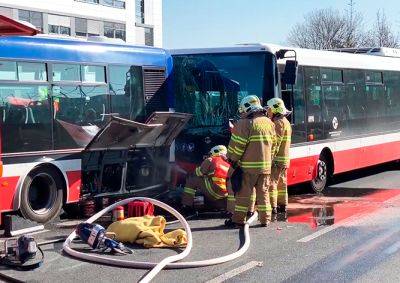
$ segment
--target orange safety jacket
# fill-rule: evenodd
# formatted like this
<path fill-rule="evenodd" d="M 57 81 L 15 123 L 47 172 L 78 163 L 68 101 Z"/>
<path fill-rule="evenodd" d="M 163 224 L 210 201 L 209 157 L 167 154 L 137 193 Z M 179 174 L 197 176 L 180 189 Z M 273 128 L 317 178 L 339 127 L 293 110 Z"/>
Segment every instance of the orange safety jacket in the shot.
<path fill-rule="evenodd" d="M 220 189 L 223 193 L 227 193 L 226 180 L 228 177 L 228 173 L 231 166 L 223 157 L 219 156 L 215 156 L 205 159 L 202 164 L 198 167 L 197 167 L 195 172 L 197 176 L 206 176 L 211 178 L 212 183 Z"/>

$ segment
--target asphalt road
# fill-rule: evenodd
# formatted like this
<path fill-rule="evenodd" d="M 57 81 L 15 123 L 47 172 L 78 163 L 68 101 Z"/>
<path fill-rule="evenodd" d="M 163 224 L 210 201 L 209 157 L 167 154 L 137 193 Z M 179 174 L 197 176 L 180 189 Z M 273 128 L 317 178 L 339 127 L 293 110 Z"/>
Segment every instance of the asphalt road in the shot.
<path fill-rule="evenodd" d="M 220 282 L 224 281 L 229 282 L 356 282 L 400 282 L 400 252 L 400 166 L 396 163 L 338 176 L 323 196 L 305 193 L 302 186 L 292 189 L 290 209 L 286 219 L 283 214 L 268 228 L 251 227 L 251 245 L 249 251 L 239 259 L 225 264 L 203 268 L 179 270 L 163 270 L 153 282 Z M 23 281 L 34 282 L 135 282 L 145 274 L 146 270 L 137 270 L 98 265 L 66 257 L 60 252 L 62 243 L 45 246 L 45 264 L 34 271 L 23 272 L 0 268 L 0 274 Z M 220 256 L 236 251 L 240 243 L 238 230 L 226 230 L 221 226 L 223 221 L 217 214 L 190 221 L 194 237 L 194 247 L 187 260 L 198 260 Z M 162 249 L 137 249 L 131 259 L 136 260 L 160 261 L 164 256 L 175 254 L 176 250 Z M 38 241 L 54 238 L 55 234 L 60 235 L 67 235 L 71 228 L 66 228 L 36 235 Z"/>

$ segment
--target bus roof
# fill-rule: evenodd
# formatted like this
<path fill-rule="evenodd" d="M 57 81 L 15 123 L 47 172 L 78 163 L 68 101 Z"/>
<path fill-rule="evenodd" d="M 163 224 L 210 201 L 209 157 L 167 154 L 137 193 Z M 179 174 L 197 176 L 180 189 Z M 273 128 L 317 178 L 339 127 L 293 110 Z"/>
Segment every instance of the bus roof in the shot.
<path fill-rule="evenodd" d="M 298 48 L 269 44 L 257 43 L 259 44 L 243 44 L 229 47 L 209 48 L 187 49 L 176 49 L 170 51 L 172 55 L 196 54 L 219 53 L 253 52 L 264 51 L 268 51 L 274 53 L 281 49 L 295 50 L 296 52 L 299 65 L 336 68 L 357 69 L 384 70 L 400 71 L 400 58 L 389 56 L 383 53 L 378 53 L 354 54 L 350 53 L 324 50 L 318 50 Z M 285 62 L 281 60 L 277 62 Z"/>
<path fill-rule="evenodd" d="M 240 44 L 231 46 L 223 47 L 200 48 L 177 49 L 173 49 L 169 50 L 171 54 L 172 55 L 176 55 L 199 54 L 222 53 L 226 53 L 249 52 L 274 52 L 275 49 L 271 49 L 273 45 L 269 45 L 254 43 L 256 44 Z"/>
<path fill-rule="evenodd" d="M 166 65 L 166 59 L 169 55 L 165 50 L 158 48 L 143 46 L 136 46 L 125 44 L 121 44 L 97 42 L 92 42 L 84 40 L 39 36 L 12 36 L 8 37 L 0 37 L 0 58 L 6 59 L 52 61 L 107 64 L 111 63 L 118 64 L 153 65 Z"/>

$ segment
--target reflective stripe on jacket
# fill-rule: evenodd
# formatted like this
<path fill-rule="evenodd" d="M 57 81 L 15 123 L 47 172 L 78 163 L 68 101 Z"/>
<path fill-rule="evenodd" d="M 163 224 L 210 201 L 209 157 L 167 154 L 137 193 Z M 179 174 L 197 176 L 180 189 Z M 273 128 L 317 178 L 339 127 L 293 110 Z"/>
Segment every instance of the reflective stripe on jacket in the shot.
<path fill-rule="evenodd" d="M 275 151 L 275 127 L 273 122 L 262 113 L 256 113 L 251 117 L 240 119 L 236 124 L 232 130 L 232 133 L 228 148 L 228 158 L 237 162 L 242 168 L 244 172 L 259 174 L 270 174 L 271 170 L 272 152 Z"/>
<path fill-rule="evenodd" d="M 291 140 L 292 130 L 291 125 L 287 118 L 283 116 L 278 116 L 273 118 L 273 121 L 275 125 L 276 137 L 276 144 L 277 142 L 276 150 L 273 154 L 274 158 L 273 161 L 276 165 L 287 168 L 289 167 L 290 159 L 289 153 L 290 151 Z"/>

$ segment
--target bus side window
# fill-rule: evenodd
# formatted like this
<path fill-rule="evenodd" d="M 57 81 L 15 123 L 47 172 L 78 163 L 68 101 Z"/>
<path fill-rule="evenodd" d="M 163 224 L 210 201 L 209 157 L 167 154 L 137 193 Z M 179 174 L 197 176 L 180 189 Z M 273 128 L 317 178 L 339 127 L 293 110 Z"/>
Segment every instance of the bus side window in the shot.
<path fill-rule="evenodd" d="M 135 120 L 145 115 L 145 105 L 143 89 L 143 84 L 142 67 L 138 66 L 133 66 L 126 65 L 122 66 L 109 66 L 110 87 L 111 103 L 112 113 L 126 119 Z"/>
<path fill-rule="evenodd" d="M 1 118 L 1 126 L 2 136 L 7 138 L 2 140 L 2 152 L 8 153 L 41 150 L 52 150 L 51 117 L 50 105 L 47 98 L 48 89 L 48 85 L 12 84 L 1 84 L 0 92 L 1 102 L 0 100 Z"/>
<path fill-rule="evenodd" d="M 365 86 L 364 71 L 360 70 L 344 70 L 344 77 L 346 96 L 345 95 L 346 107 L 346 111 L 347 119 L 351 121 L 358 119 L 364 119 L 367 114 L 367 108 L 365 94 Z"/>
<path fill-rule="evenodd" d="M 343 82 L 343 74 L 342 70 L 336 69 L 325 68 L 321 68 L 321 74 L 322 86 L 324 101 L 324 111 L 323 111 L 325 126 L 327 132 L 337 131 L 341 131 L 347 119 L 346 113 L 346 109 L 344 101 L 345 94 L 345 90 Z M 334 123 L 331 121 L 337 121 L 334 128 Z"/>
<path fill-rule="evenodd" d="M 396 116 L 400 116 L 400 72 L 394 72 L 386 71 L 388 72 L 384 72 L 384 80 L 386 88 L 386 100 L 385 98 L 386 104 L 385 106 L 386 110 L 386 115 L 391 117 Z"/>
<path fill-rule="evenodd" d="M 369 110 L 367 113 L 367 116 L 373 118 L 379 118 L 384 116 L 384 98 L 385 92 L 383 83 L 382 72 L 370 71 L 365 71 L 365 78 L 366 84 L 365 88 L 366 94 L 366 99 Z"/>

